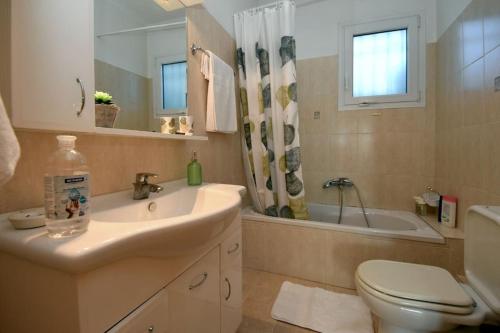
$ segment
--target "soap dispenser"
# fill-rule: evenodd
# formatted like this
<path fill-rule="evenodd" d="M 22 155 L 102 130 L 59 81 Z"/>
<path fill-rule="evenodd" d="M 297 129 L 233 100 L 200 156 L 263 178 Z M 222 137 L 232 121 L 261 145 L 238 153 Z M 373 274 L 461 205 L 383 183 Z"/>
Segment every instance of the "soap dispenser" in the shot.
<path fill-rule="evenodd" d="M 188 164 L 187 169 L 187 177 L 188 185 L 190 186 L 194 186 L 201 185 L 202 181 L 202 169 L 201 165 L 197 160 L 197 153 L 193 152 L 192 161 Z"/>

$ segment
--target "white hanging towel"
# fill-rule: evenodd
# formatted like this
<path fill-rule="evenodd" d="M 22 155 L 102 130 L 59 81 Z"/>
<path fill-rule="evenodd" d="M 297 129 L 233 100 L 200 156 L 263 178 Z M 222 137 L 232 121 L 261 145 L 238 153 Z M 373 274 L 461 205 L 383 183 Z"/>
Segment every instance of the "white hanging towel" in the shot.
<path fill-rule="evenodd" d="M 233 133 L 237 132 L 237 119 L 235 91 L 234 72 L 232 68 L 213 53 L 207 50 L 207 54 L 202 54 L 201 71 L 208 83 L 207 103 L 206 131 L 211 132 Z"/>
<path fill-rule="evenodd" d="M 12 127 L 4 105 L 0 95 L 0 185 L 5 184 L 13 175 L 20 156 L 20 147 L 16 136 Z"/>

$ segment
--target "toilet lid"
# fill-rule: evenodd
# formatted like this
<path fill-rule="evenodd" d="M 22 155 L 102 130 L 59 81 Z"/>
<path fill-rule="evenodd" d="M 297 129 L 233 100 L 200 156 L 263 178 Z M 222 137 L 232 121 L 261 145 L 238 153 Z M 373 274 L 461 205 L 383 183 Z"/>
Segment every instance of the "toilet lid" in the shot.
<path fill-rule="evenodd" d="M 412 300 L 457 306 L 471 307 L 474 303 L 473 299 L 469 296 L 448 271 L 438 267 L 382 260 L 370 260 L 359 265 L 357 272 L 359 278 L 370 287 L 380 292 L 396 297 Z"/>

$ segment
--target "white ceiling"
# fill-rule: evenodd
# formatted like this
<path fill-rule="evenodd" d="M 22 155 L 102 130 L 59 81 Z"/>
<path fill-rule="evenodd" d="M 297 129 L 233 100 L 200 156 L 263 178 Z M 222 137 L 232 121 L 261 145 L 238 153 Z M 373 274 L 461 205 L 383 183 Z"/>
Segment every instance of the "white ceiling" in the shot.
<path fill-rule="evenodd" d="M 167 12 L 155 3 L 154 0 L 96 0 L 94 1 L 107 2 L 113 6 L 119 7 L 123 10 L 130 12 L 136 19 L 144 25 L 150 25 L 173 21 L 178 21 L 185 17 L 185 9 L 181 9 L 171 12 Z"/>

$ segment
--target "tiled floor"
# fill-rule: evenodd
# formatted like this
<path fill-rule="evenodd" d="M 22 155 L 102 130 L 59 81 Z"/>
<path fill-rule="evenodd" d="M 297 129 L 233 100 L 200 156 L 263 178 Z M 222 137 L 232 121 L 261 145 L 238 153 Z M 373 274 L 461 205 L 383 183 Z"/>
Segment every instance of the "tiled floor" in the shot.
<path fill-rule="evenodd" d="M 292 333 L 315 332 L 310 330 L 277 321 L 271 318 L 271 309 L 278 294 L 283 281 L 287 281 L 313 287 L 317 287 L 341 293 L 356 294 L 355 290 L 340 288 L 324 284 L 293 278 L 286 276 L 248 269 L 243 269 L 243 321 L 237 333 Z"/>

